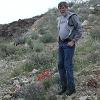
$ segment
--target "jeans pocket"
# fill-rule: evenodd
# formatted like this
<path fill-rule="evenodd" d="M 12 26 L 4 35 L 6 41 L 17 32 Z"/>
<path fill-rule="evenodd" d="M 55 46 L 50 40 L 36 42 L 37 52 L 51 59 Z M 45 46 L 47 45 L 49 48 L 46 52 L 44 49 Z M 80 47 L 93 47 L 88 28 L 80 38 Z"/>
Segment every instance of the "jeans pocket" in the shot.
<path fill-rule="evenodd" d="M 75 47 L 75 43 L 73 46 L 68 45 L 68 42 L 66 45 L 68 46 L 66 47 L 73 48 Z"/>

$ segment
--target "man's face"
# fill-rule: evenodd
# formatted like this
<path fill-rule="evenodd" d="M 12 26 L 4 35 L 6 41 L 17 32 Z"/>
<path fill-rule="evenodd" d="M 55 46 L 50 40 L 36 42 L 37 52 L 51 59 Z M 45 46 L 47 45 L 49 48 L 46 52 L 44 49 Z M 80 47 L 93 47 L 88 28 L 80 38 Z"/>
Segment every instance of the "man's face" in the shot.
<path fill-rule="evenodd" d="M 68 9 L 67 7 L 63 6 L 62 6 L 58 8 L 61 14 L 64 15 L 65 15 Z"/>

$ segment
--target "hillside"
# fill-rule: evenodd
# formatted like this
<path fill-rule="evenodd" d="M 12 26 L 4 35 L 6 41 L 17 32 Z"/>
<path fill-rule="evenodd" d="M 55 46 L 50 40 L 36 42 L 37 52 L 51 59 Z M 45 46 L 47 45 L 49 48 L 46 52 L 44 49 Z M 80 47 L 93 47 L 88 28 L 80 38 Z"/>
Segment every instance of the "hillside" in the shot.
<path fill-rule="evenodd" d="M 39 19 L 44 15 L 39 15 L 41 16 L 36 16 L 32 18 L 26 19 L 20 19 L 17 21 L 11 22 L 13 23 L 5 24 L 1 24 L 0 27 L 0 36 L 5 37 L 14 37 L 12 38 L 22 35 L 24 33 L 25 33 L 29 30 L 27 29 L 31 29 L 30 28 L 34 23 L 34 22 Z"/>
<path fill-rule="evenodd" d="M 75 12 L 79 14 L 80 19 L 84 28 L 84 31 L 82 37 L 78 42 L 76 46 L 75 57 L 74 64 L 75 62 L 75 78 L 76 88 L 77 92 L 70 97 L 67 97 L 65 94 L 61 96 L 58 96 L 57 93 L 60 87 L 59 78 L 57 67 L 57 59 L 56 61 L 57 55 L 57 29 L 56 24 L 57 26 L 57 20 L 56 20 L 59 15 L 57 8 L 51 9 L 46 13 L 42 15 L 27 19 L 20 20 L 4 25 L 0 25 L 0 100 L 95 100 L 100 99 L 100 7 L 95 4 L 99 4 L 99 0 L 96 0 L 96 2 L 93 2 L 93 0 L 90 0 L 90 2 L 84 2 L 80 4 L 74 4 L 71 8 L 72 11 L 74 9 Z"/>

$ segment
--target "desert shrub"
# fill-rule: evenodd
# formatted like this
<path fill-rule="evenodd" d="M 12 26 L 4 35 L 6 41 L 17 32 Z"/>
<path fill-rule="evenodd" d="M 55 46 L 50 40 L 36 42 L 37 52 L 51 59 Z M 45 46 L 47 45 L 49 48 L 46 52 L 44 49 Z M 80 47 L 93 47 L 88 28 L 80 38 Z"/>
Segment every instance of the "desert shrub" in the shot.
<path fill-rule="evenodd" d="M 92 52 L 92 53 L 87 56 L 87 58 L 89 61 L 90 62 L 94 64 L 99 60 L 97 59 L 100 59 L 99 53 Z"/>
<path fill-rule="evenodd" d="M 79 16 L 81 22 L 82 22 L 87 19 L 88 14 L 82 13 L 80 13 Z"/>
<path fill-rule="evenodd" d="M 75 71 L 79 71 L 89 66 L 90 63 L 89 60 L 85 59 L 80 59 L 79 57 L 75 57 L 74 63 L 75 65 L 74 69 Z"/>
<path fill-rule="evenodd" d="M 96 27 L 95 25 L 94 29 L 91 30 L 91 32 L 90 36 L 95 40 L 100 40 L 100 30 L 99 26 Z"/>
<path fill-rule="evenodd" d="M 19 55 L 20 56 L 26 53 L 27 53 L 28 49 L 23 47 L 19 47 L 21 48 L 16 48 L 15 55 Z"/>
<path fill-rule="evenodd" d="M 38 33 L 42 35 L 45 34 L 46 34 L 46 32 L 44 28 L 39 28 L 38 31 Z"/>
<path fill-rule="evenodd" d="M 45 90 L 50 90 L 48 89 L 54 85 L 60 85 L 60 80 L 59 75 L 54 75 L 56 76 L 50 77 L 49 78 L 44 80 L 43 83 L 43 87 L 44 85 Z"/>
<path fill-rule="evenodd" d="M 41 52 L 44 48 L 44 44 L 39 42 L 40 41 L 36 41 L 35 43 L 34 41 L 33 48 L 34 46 L 34 51 L 39 52 Z"/>
<path fill-rule="evenodd" d="M 24 99 L 25 100 L 45 100 L 45 94 L 44 96 L 45 91 L 42 84 L 41 83 L 37 84 L 39 83 L 34 83 L 32 84 L 31 84 L 27 86 L 25 86 L 25 87 L 22 91 L 22 96 Z"/>
<path fill-rule="evenodd" d="M 0 56 L 4 58 L 5 57 L 15 54 L 16 48 L 13 46 L 8 45 L 4 44 L 0 44 Z"/>
<path fill-rule="evenodd" d="M 28 49 L 22 46 L 19 46 L 17 47 L 13 45 L 5 44 L 0 44 L 0 57 L 2 58 L 6 58 L 6 60 L 19 60 L 19 58 L 21 58 L 24 54 L 28 52 Z"/>
<path fill-rule="evenodd" d="M 42 52 L 40 53 L 34 53 L 31 57 L 31 61 L 33 62 L 34 66 L 45 68 L 51 67 L 50 66 L 52 62 L 52 55 L 49 55 L 51 54 L 46 52 Z"/>
<path fill-rule="evenodd" d="M 43 85 L 46 91 L 47 90 L 48 90 L 52 84 L 52 81 L 48 79 L 47 79 L 43 81 Z"/>
<path fill-rule="evenodd" d="M 24 44 L 25 42 L 25 38 L 21 37 L 19 37 L 15 39 L 14 44 L 15 46 L 16 44 L 16 46 L 20 44 Z"/>
<path fill-rule="evenodd" d="M 84 13 L 87 14 L 85 13 L 89 14 L 89 12 L 90 12 L 88 8 L 84 7 L 86 8 L 82 7 L 84 8 L 79 8 L 78 11 L 78 13 Z"/>
<path fill-rule="evenodd" d="M 94 8 L 94 12 L 96 15 L 100 15 L 100 7 L 95 6 Z"/>
<path fill-rule="evenodd" d="M 49 92 L 48 93 L 46 96 L 46 100 L 58 100 L 56 95 L 55 95 L 51 92 L 53 91 Z M 61 99 L 64 100 L 66 99 Z"/>
<path fill-rule="evenodd" d="M 18 55 L 11 55 L 7 57 L 6 60 L 8 61 L 13 60 L 14 61 L 18 61 L 22 58 Z"/>
<path fill-rule="evenodd" d="M 98 17 L 93 14 L 90 14 L 88 17 L 88 21 L 90 22 L 94 22 L 97 18 Z"/>
<path fill-rule="evenodd" d="M 22 65 L 23 71 L 29 72 L 32 71 L 33 67 L 37 69 L 37 68 L 41 69 L 45 69 L 49 67 L 52 67 L 52 54 L 46 52 L 42 52 L 36 53 L 38 52 L 34 52 L 30 54 L 28 59 L 28 57 L 27 56 L 28 60 L 23 66 Z"/>
<path fill-rule="evenodd" d="M 14 77 L 19 76 L 22 72 L 22 70 L 17 68 L 16 68 L 12 71 L 11 76 L 12 77 Z"/>
<path fill-rule="evenodd" d="M 54 42 L 55 40 L 55 39 L 52 34 L 48 33 L 46 34 L 44 34 L 40 39 L 41 42 L 46 43 Z"/>
<path fill-rule="evenodd" d="M 6 59 L 10 61 L 10 60 L 19 61 L 23 58 L 26 53 L 30 51 L 28 49 L 23 47 L 24 46 L 19 46 L 21 47 L 15 47 L 15 51 L 14 54 L 12 54 L 6 57 Z"/>
<path fill-rule="evenodd" d="M 36 40 L 38 37 L 38 33 L 37 32 L 33 32 L 32 34 L 31 32 L 31 38 Z"/>
<path fill-rule="evenodd" d="M 32 49 L 37 52 L 41 52 L 44 48 L 44 44 L 36 40 L 33 41 L 31 38 L 27 38 L 26 41 L 26 42 L 29 46 L 30 49 Z"/>
<path fill-rule="evenodd" d="M 21 66 L 21 67 L 23 71 L 28 72 L 32 71 L 33 67 L 33 66 L 32 62 L 28 61 Z"/>
<path fill-rule="evenodd" d="M 33 42 L 31 38 L 26 38 L 26 42 L 29 46 L 29 48 L 33 49 Z"/>
<path fill-rule="evenodd" d="M 92 64 L 93 63 L 89 60 L 91 59 L 88 59 L 88 55 L 90 57 L 89 55 L 92 55 L 95 51 L 96 49 L 93 44 L 93 40 L 91 39 L 89 40 L 81 46 L 77 47 L 76 51 L 75 52 L 75 57 L 74 61 L 75 65 L 74 69 L 75 71 L 79 71 L 83 69 L 88 67 L 88 66 Z"/>

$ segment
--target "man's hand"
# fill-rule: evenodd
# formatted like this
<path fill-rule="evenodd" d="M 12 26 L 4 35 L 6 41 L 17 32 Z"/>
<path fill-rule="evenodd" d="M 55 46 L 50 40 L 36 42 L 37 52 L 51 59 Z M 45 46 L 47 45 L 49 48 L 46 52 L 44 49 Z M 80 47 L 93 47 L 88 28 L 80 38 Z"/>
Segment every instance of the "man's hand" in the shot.
<path fill-rule="evenodd" d="M 71 41 L 67 43 L 68 46 L 73 47 L 75 43 L 74 41 Z"/>

